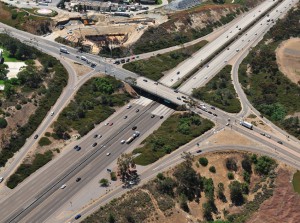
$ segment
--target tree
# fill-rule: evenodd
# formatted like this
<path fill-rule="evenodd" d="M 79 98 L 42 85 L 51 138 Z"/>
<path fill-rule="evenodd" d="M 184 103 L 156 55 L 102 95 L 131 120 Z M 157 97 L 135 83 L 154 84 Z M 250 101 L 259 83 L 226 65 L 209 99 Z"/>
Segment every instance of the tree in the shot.
<path fill-rule="evenodd" d="M 242 191 L 242 187 L 241 183 L 237 181 L 232 181 L 234 182 L 231 182 L 229 186 L 230 192 L 230 196 L 231 200 L 234 205 L 239 206 L 243 204 L 244 203 L 244 199 Z"/>
<path fill-rule="evenodd" d="M 176 167 L 175 171 L 174 171 L 173 175 L 177 180 L 177 193 L 186 195 L 186 197 L 190 200 L 194 200 L 195 196 L 199 196 L 200 192 L 200 177 L 192 167 L 191 163 L 187 161 L 183 162 L 183 163 Z"/>
<path fill-rule="evenodd" d="M 7 78 L 7 76 L 6 76 L 9 70 L 8 71 L 8 66 L 5 64 L 0 64 L 0 80 L 6 80 Z"/>
<path fill-rule="evenodd" d="M 111 213 L 110 213 L 108 218 L 108 222 L 111 223 L 115 223 L 116 221 L 114 215 Z"/>
<path fill-rule="evenodd" d="M 273 169 L 276 164 L 276 162 L 272 159 L 266 156 L 262 156 L 257 159 L 257 163 L 255 165 L 255 170 L 258 174 L 262 175 L 266 175 Z"/>
<path fill-rule="evenodd" d="M 210 172 L 215 173 L 216 173 L 216 169 L 215 166 L 210 166 L 209 169 Z"/>
<path fill-rule="evenodd" d="M 207 166 L 208 165 L 208 161 L 207 158 L 203 157 L 200 157 L 199 159 L 199 163 L 203 166 Z"/>
<path fill-rule="evenodd" d="M 117 163 L 118 167 L 118 171 L 121 177 L 121 179 L 123 182 L 131 179 L 132 175 L 133 174 L 129 171 L 130 169 L 130 167 L 134 167 L 135 165 L 133 158 L 131 154 L 122 153 L 120 157 L 118 158 Z"/>
<path fill-rule="evenodd" d="M 106 187 L 110 184 L 109 183 L 108 179 L 102 178 L 99 182 L 102 187 Z"/>
<path fill-rule="evenodd" d="M 185 211 L 185 212 L 189 212 L 190 211 L 187 203 L 187 197 L 183 194 L 181 194 L 179 200 L 179 202 L 181 209 Z"/>
<path fill-rule="evenodd" d="M 176 184 L 176 183 L 172 178 L 168 177 L 158 181 L 157 184 L 157 188 L 159 192 L 163 194 L 167 194 L 171 196 L 175 195 L 173 190 Z"/>
<path fill-rule="evenodd" d="M 0 128 L 3 129 L 7 127 L 7 123 L 6 119 L 2 118 L 0 118 Z"/>
<path fill-rule="evenodd" d="M 245 156 L 243 160 L 242 161 L 242 168 L 247 172 L 250 174 L 252 173 L 252 163 L 249 157 L 250 156 Z"/>
<path fill-rule="evenodd" d="M 227 202 L 226 197 L 224 193 L 225 188 L 224 190 L 224 184 L 223 183 L 219 183 L 218 185 L 217 196 L 221 201 L 226 202 Z"/>
<path fill-rule="evenodd" d="M 235 160 L 233 159 L 235 158 L 227 158 L 226 161 L 226 166 L 228 170 L 233 171 L 237 171 L 237 165 Z"/>
<path fill-rule="evenodd" d="M 234 174 L 232 172 L 228 172 L 227 176 L 229 180 L 233 180 L 234 178 Z"/>

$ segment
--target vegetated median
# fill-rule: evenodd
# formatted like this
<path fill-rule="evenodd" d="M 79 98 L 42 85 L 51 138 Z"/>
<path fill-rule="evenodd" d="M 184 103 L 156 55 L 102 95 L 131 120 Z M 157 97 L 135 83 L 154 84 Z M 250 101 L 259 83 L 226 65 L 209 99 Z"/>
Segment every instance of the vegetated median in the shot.
<path fill-rule="evenodd" d="M 115 107 L 119 107 L 128 102 L 131 97 L 125 90 L 122 82 L 110 76 L 106 76 L 104 77 L 95 77 L 87 81 L 78 91 L 74 99 L 70 103 L 60 114 L 57 120 L 54 124 L 54 130 L 53 137 L 59 139 L 69 139 L 70 137 L 69 132 L 74 131 L 78 132 L 80 136 L 84 136 L 98 124 L 106 119 L 115 112 Z"/>
<path fill-rule="evenodd" d="M 276 62 L 276 55 L 275 51 L 282 41 L 286 40 L 292 37 L 300 37 L 300 26 L 299 22 L 300 18 L 300 3 L 298 3 L 296 8 L 291 9 L 286 17 L 278 21 L 265 36 L 263 40 L 254 48 L 250 52 L 246 58 L 243 61 L 239 69 L 239 79 L 247 96 L 251 102 L 260 112 L 264 116 L 265 116 L 277 125 L 296 137 L 300 140 L 300 119 L 298 114 L 300 111 L 300 102 L 299 98 L 300 92 L 300 86 L 290 81 L 285 75 L 281 73 Z"/>
<path fill-rule="evenodd" d="M 198 99 L 208 103 L 225 111 L 231 113 L 238 113 L 241 109 L 241 105 L 239 99 L 237 98 L 237 94 L 232 83 L 231 76 L 231 71 L 232 67 L 231 65 L 227 65 L 214 77 L 203 87 L 197 88 L 192 91 L 192 96 Z"/>
<path fill-rule="evenodd" d="M 191 46 L 185 47 L 177 50 L 162 54 L 158 54 L 157 56 L 153 56 L 148 59 L 135 61 L 123 65 L 123 68 L 139 74 L 139 75 L 144 76 L 151 79 L 156 81 L 163 77 L 164 76 L 163 72 L 170 70 L 175 67 L 180 63 L 188 58 L 194 53 L 196 52 L 208 43 L 206 40 L 203 40 L 198 43 Z"/>
<path fill-rule="evenodd" d="M 300 171 L 296 171 L 298 172 L 294 173 L 292 183 L 293 181 L 293 185 L 294 191 L 300 194 Z"/>
<path fill-rule="evenodd" d="M 170 153 L 185 144 L 209 130 L 214 126 L 214 123 L 195 114 L 191 113 L 184 112 L 186 113 L 175 114 L 171 116 L 155 131 L 142 142 L 143 146 L 134 150 L 133 153 L 135 154 L 139 154 L 134 160 L 136 164 L 143 165 L 147 165 L 152 163 L 156 161 L 165 155 Z"/>
<path fill-rule="evenodd" d="M 5 166 L 6 162 L 23 146 L 28 138 L 32 135 L 56 101 L 60 95 L 63 89 L 67 85 L 68 77 L 68 73 L 60 62 L 53 57 L 41 52 L 34 48 L 26 45 L 18 40 L 5 34 L 0 34 L 0 46 L 6 49 L 10 53 L 11 57 L 14 57 L 20 60 L 26 61 L 27 65 L 18 75 L 18 78 L 7 79 L 5 74 L 4 77 L 5 87 L 4 92 L 0 94 L 2 101 L 2 109 L 10 107 L 12 103 L 16 103 L 16 108 L 22 111 L 22 107 L 26 104 L 32 103 L 31 107 L 35 107 L 34 113 L 28 117 L 28 121 L 21 125 L 18 125 L 11 136 L 4 141 L 0 156 L 0 166 Z M 0 116 L 10 116 L 10 112 L 3 112 L 2 110 Z M 33 60 L 37 60 L 40 65 L 36 67 Z M 22 106 L 18 104 L 22 102 Z M 26 116 L 24 112 L 24 119 Z"/>

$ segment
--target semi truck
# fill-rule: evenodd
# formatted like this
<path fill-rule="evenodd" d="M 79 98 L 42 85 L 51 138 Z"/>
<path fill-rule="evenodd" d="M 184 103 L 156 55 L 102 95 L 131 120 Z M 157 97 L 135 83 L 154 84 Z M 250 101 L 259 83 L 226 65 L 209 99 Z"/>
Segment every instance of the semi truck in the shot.
<path fill-rule="evenodd" d="M 135 131 L 135 133 L 130 137 L 126 140 L 126 144 L 130 144 L 133 140 L 139 136 L 141 134 L 137 131 Z"/>
<path fill-rule="evenodd" d="M 240 124 L 245 127 L 252 130 L 253 129 L 253 125 L 252 124 L 245 121 L 241 121 Z"/>

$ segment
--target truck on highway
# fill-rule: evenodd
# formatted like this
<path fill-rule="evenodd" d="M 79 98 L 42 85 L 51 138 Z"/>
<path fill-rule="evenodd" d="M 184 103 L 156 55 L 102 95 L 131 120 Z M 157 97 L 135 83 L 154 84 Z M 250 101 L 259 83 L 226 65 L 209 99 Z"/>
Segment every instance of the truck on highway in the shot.
<path fill-rule="evenodd" d="M 129 144 L 136 138 L 140 135 L 140 132 L 136 131 L 135 132 L 131 137 L 130 137 L 126 140 L 126 144 Z"/>
<path fill-rule="evenodd" d="M 245 121 L 241 121 L 240 124 L 245 127 L 252 130 L 253 129 L 253 125 L 252 124 Z"/>
<path fill-rule="evenodd" d="M 69 54 L 69 52 L 66 48 L 62 47 L 60 47 L 60 52 L 64 53 Z"/>
<path fill-rule="evenodd" d="M 135 138 L 136 137 L 132 136 L 130 137 L 126 140 L 126 144 L 130 144 Z"/>

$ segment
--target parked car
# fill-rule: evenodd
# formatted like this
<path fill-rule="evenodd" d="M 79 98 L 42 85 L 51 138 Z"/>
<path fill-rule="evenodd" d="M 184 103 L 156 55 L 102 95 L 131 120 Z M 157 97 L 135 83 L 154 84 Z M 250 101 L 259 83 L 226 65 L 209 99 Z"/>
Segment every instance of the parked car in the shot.
<path fill-rule="evenodd" d="M 37 133 L 34 137 L 34 139 L 37 139 L 38 137 Z"/>
<path fill-rule="evenodd" d="M 76 182 L 79 182 L 81 179 L 79 176 L 76 180 Z"/>
<path fill-rule="evenodd" d="M 196 153 L 201 153 L 203 151 L 201 150 L 197 150 Z"/>
<path fill-rule="evenodd" d="M 4 178 L 2 177 L 0 177 L 0 183 L 3 182 Z"/>
<path fill-rule="evenodd" d="M 121 140 L 121 144 L 124 144 L 125 142 L 125 140 Z"/>
<path fill-rule="evenodd" d="M 133 125 L 132 130 L 136 130 L 137 128 L 137 126 L 134 126 Z"/>
<path fill-rule="evenodd" d="M 96 142 L 92 144 L 93 147 L 97 146 L 97 143 Z"/>
<path fill-rule="evenodd" d="M 66 184 L 64 184 L 59 188 L 63 189 L 66 188 Z"/>
<path fill-rule="evenodd" d="M 151 115 L 151 118 L 154 118 L 155 116 L 156 115 Z"/>
<path fill-rule="evenodd" d="M 111 153 L 108 153 L 105 155 L 110 156 Z"/>

